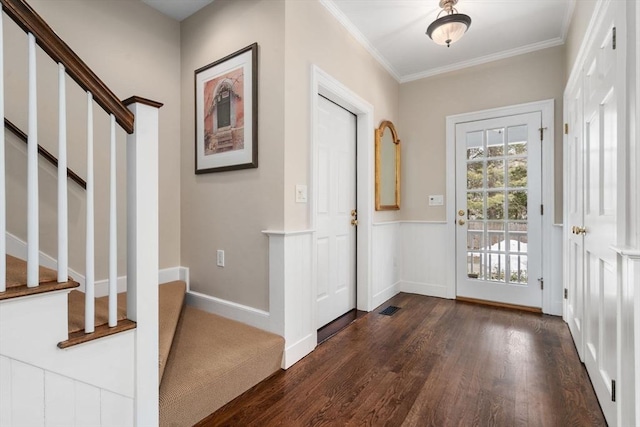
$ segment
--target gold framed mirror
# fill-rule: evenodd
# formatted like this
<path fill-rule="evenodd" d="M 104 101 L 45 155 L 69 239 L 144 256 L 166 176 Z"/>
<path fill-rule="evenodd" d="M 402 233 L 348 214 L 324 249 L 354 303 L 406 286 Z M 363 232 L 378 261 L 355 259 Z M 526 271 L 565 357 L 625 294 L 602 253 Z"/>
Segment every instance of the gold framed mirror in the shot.
<path fill-rule="evenodd" d="M 377 211 L 386 210 L 400 210 L 400 142 L 395 127 L 391 121 L 382 121 L 379 127 L 375 132 L 375 207 Z"/>

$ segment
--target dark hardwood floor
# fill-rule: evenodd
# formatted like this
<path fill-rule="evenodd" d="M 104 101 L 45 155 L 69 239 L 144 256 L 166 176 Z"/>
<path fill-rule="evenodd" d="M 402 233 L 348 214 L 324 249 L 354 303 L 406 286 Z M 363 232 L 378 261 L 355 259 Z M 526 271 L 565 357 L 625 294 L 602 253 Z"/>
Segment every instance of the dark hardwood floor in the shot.
<path fill-rule="evenodd" d="M 567 327 L 561 318 L 408 294 L 400 294 L 385 303 L 402 308 L 392 316 L 379 315 L 380 308 L 358 319 L 288 370 L 279 372 L 237 398 L 201 422 L 200 426 L 343 426 L 349 425 L 402 426 L 601 426 L 606 424 L 585 370 L 578 357 Z"/>

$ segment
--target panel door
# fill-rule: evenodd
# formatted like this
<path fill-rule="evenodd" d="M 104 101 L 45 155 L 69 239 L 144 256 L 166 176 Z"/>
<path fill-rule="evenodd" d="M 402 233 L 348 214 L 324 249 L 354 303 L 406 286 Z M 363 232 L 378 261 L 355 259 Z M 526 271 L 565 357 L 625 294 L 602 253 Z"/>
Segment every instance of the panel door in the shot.
<path fill-rule="evenodd" d="M 356 226 L 351 223 L 355 219 L 356 199 L 356 116 L 319 95 L 318 140 L 318 193 L 316 210 L 317 226 L 317 310 L 317 328 L 321 327 L 356 307 Z"/>
<path fill-rule="evenodd" d="M 602 408 L 609 425 L 616 425 L 616 407 L 612 399 L 613 386 L 612 381 L 616 379 L 617 364 L 617 257 L 611 246 L 616 244 L 617 198 L 617 182 L 618 94 L 616 90 L 616 50 L 612 47 L 614 22 L 614 7 L 610 7 L 602 29 L 597 33 L 595 46 L 587 57 L 583 76 L 585 101 L 584 110 L 584 223 L 581 231 L 584 241 L 584 262 L 585 326 L 584 330 L 585 364 Z"/>
<path fill-rule="evenodd" d="M 542 291 L 538 280 L 541 276 L 541 143 L 540 139 L 541 113 L 537 112 L 464 123 L 456 125 L 456 274 L 457 296 L 531 307 L 542 307 Z"/>

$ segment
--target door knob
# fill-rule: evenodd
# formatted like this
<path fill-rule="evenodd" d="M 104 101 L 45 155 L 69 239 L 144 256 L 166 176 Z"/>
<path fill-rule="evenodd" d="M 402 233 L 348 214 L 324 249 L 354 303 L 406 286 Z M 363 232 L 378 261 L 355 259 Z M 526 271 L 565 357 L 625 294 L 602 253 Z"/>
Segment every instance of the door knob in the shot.
<path fill-rule="evenodd" d="M 585 227 L 575 227 L 576 230 L 575 234 L 580 235 L 586 235 L 587 233 L 587 231 Z"/>
<path fill-rule="evenodd" d="M 358 220 L 356 219 L 352 219 L 351 221 L 351 225 L 353 226 L 357 226 L 358 224 Z"/>
<path fill-rule="evenodd" d="M 357 216 L 357 209 L 356 211 L 355 209 L 351 211 L 351 216 L 354 218 L 358 217 Z"/>
<path fill-rule="evenodd" d="M 461 210 L 458 211 L 458 215 L 462 217 L 463 216 L 465 215 L 465 211 L 461 209 Z"/>
<path fill-rule="evenodd" d="M 461 226 L 465 224 L 465 220 L 461 219 L 459 219 L 458 222 L 459 225 Z"/>

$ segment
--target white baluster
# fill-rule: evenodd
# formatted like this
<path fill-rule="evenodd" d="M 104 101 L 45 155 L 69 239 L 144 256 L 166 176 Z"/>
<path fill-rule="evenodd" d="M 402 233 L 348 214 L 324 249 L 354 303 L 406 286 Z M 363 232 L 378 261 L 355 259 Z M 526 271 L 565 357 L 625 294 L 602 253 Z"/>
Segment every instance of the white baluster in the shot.
<path fill-rule="evenodd" d="M 110 153 L 110 226 L 109 249 L 109 327 L 115 327 L 117 324 L 117 231 L 116 196 L 116 121 L 115 116 L 111 113 L 110 118 L 111 130 Z"/>
<path fill-rule="evenodd" d="M 86 266 L 85 289 L 85 332 L 90 333 L 94 332 L 94 313 L 95 309 L 94 288 L 95 277 L 94 264 L 94 183 L 93 150 L 93 100 L 91 92 L 87 92 L 87 153 L 86 208 Z"/>
<path fill-rule="evenodd" d="M 5 134 L 4 130 L 0 134 L 0 212 L 0 292 L 6 292 L 6 220 L 5 167 Z M 0 13 L 0 120 L 4 120 L 4 66 L 2 13 Z"/>
<path fill-rule="evenodd" d="M 57 280 L 59 283 L 68 281 L 68 213 L 67 190 L 67 135 L 66 112 L 66 83 L 65 78 L 66 74 L 64 65 L 59 64 L 59 146 L 58 173 L 58 276 Z"/>
<path fill-rule="evenodd" d="M 29 33 L 28 38 L 29 42 L 28 59 L 28 177 L 27 188 L 28 196 L 27 213 L 28 217 L 27 222 L 27 287 L 37 287 L 39 283 L 39 204 L 38 193 L 38 143 L 37 120 L 37 91 L 36 56 L 36 41 L 34 35 Z"/>

